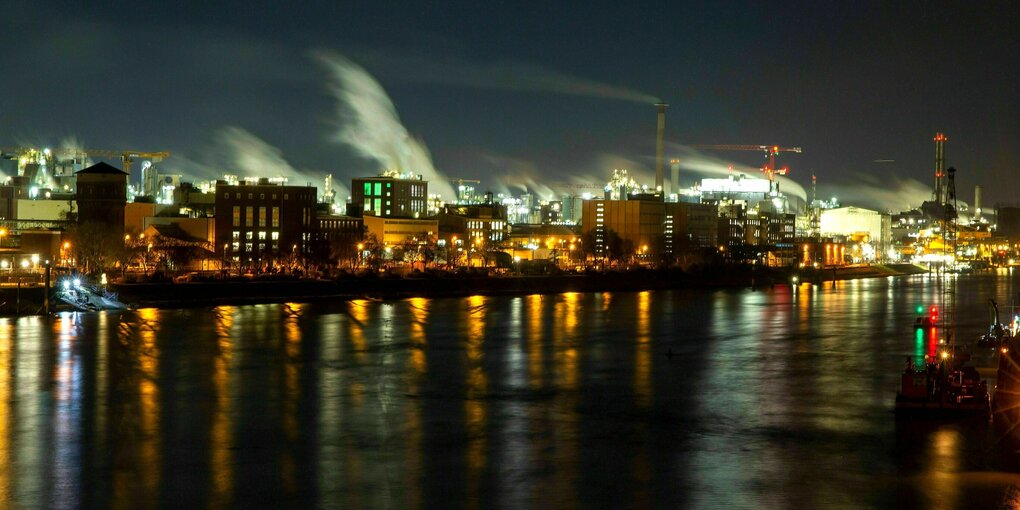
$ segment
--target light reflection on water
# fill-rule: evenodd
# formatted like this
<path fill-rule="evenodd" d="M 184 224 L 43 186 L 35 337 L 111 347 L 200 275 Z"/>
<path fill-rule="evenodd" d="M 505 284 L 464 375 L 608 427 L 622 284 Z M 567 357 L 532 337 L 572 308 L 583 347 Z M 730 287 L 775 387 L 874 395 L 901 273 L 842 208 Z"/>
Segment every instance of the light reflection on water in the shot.
<path fill-rule="evenodd" d="M 525 506 L 565 508 L 675 506 L 701 508 L 858 506 L 947 508 L 1006 504 L 1020 493 L 1014 451 L 1004 451 L 986 423 L 903 422 L 892 418 L 892 401 L 904 357 L 932 354 L 937 337 L 913 329 L 914 309 L 940 295 L 934 279 L 915 277 L 732 291 L 693 291 L 540 295 L 274 305 L 62 315 L 0 320 L 0 499 L 26 507 L 270 506 L 399 508 Z M 986 299 L 993 296 L 1004 306 L 1016 292 L 1007 272 L 961 279 L 960 334 L 975 338 L 987 327 Z M 979 352 L 974 361 L 987 368 L 995 363 L 990 354 Z"/>

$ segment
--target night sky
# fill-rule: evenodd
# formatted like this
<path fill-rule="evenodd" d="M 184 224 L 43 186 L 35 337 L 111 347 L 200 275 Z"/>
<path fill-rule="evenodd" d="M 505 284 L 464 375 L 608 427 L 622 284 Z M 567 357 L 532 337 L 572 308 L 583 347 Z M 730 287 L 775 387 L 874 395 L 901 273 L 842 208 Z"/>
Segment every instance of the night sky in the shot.
<path fill-rule="evenodd" d="M 937 130 L 948 134 L 947 164 L 958 168 L 960 200 L 972 201 L 974 184 L 984 185 L 986 203 L 1020 201 L 1018 190 L 1020 3 L 808 2 L 607 3 L 473 2 L 460 3 L 332 2 L 313 7 L 282 2 L 264 8 L 247 2 L 183 2 L 179 8 L 127 4 L 42 6 L 31 3 L 6 5 L 3 13 L 0 145 L 60 146 L 71 141 L 90 148 L 172 151 L 163 171 L 206 177 L 235 170 L 239 150 L 254 144 L 321 187 L 321 175 L 331 171 L 340 183 L 379 170 L 380 162 L 337 138 L 347 122 L 322 54 L 349 59 L 379 81 L 408 131 L 426 145 L 438 170 L 447 176 L 483 180 L 481 187 L 498 191 L 530 181 L 605 181 L 612 168 L 626 168 L 650 178 L 653 165 L 655 116 L 651 100 L 657 96 L 670 104 L 667 121 L 668 156 L 698 160 L 677 144 L 775 144 L 804 147 L 804 154 L 783 156 L 794 180 L 809 188 L 811 173 L 818 174 L 820 192 L 868 205 L 901 208 L 926 193 L 933 165 L 933 136 Z M 761 157 L 754 153 L 714 153 L 723 169 L 728 161 L 757 165 Z"/>

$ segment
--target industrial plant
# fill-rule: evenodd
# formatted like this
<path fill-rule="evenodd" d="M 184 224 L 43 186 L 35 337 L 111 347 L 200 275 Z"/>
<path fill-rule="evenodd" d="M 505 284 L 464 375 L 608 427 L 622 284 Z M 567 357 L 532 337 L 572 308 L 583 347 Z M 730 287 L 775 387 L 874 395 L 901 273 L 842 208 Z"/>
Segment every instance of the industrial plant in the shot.
<path fill-rule="evenodd" d="M 323 175 L 322 187 L 288 182 L 288 177 L 226 175 L 212 181 L 193 180 L 175 171 L 169 151 L 12 147 L 0 149 L 0 172 L 7 176 L 0 187 L 0 265 L 4 284 L 42 282 L 42 267 L 92 274 L 110 273 L 125 281 L 183 278 L 204 274 L 330 273 L 340 270 L 385 270 L 400 273 L 438 269 L 479 268 L 491 272 L 554 272 L 633 267 L 674 267 L 684 269 L 718 263 L 771 267 L 835 267 L 886 262 L 905 262 L 963 270 L 1015 263 L 1020 227 L 1020 205 L 982 209 L 980 185 L 970 206 L 957 199 L 954 172 L 946 168 L 947 135 L 935 134 L 932 198 L 906 211 L 879 211 L 816 196 L 817 180 L 812 175 L 809 197 L 791 180 L 801 147 L 772 144 L 739 145 L 682 143 L 698 153 L 753 152 L 763 156 L 757 171 L 727 171 L 725 176 L 682 175 L 689 185 L 681 186 L 682 154 L 666 155 L 665 132 L 668 104 L 655 105 L 655 182 L 641 182 L 625 168 L 602 168 L 605 183 L 542 183 L 544 190 L 525 189 L 515 194 L 486 192 L 481 179 L 449 178 L 456 197 L 431 195 L 428 180 L 412 172 L 382 171 L 377 175 L 352 178 L 350 197 L 337 197 L 332 175 Z M 950 244 L 942 230 L 952 231 Z"/>

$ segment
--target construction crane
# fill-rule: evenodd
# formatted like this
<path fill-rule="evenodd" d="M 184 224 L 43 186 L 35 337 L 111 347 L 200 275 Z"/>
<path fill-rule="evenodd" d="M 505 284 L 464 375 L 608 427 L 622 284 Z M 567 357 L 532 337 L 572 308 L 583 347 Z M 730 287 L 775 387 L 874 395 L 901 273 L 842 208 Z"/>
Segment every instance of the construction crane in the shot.
<path fill-rule="evenodd" d="M 461 187 L 464 183 L 469 183 L 480 184 L 481 180 L 471 179 L 453 178 L 449 178 L 448 181 L 456 184 Z"/>
<path fill-rule="evenodd" d="M 59 148 L 49 150 L 49 154 L 55 156 L 70 157 L 74 158 L 81 157 L 114 158 L 120 158 L 122 162 L 122 168 L 124 172 L 130 174 L 131 163 L 136 159 L 149 159 L 155 162 L 159 162 L 169 157 L 170 153 L 166 151 L 154 152 L 96 149 L 85 149 Z M 0 152 L 18 155 L 19 156 L 28 154 L 39 149 L 27 147 L 8 147 L 4 148 L 0 148 Z"/>
<path fill-rule="evenodd" d="M 550 188 L 557 189 L 582 189 L 603 190 L 605 185 L 599 185 L 588 183 L 577 183 L 557 182 L 553 182 L 546 185 Z"/>
<path fill-rule="evenodd" d="M 775 169 L 775 157 L 782 152 L 787 152 L 802 153 L 801 147 L 783 147 L 776 145 L 729 145 L 707 144 L 696 144 L 689 147 L 698 149 L 728 151 L 747 151 L 764 152 L 767 159 L 766 165 L 762 169 L 769 181 L 771 190 L 775 174 L 786 175 L 788 168 Z"/>

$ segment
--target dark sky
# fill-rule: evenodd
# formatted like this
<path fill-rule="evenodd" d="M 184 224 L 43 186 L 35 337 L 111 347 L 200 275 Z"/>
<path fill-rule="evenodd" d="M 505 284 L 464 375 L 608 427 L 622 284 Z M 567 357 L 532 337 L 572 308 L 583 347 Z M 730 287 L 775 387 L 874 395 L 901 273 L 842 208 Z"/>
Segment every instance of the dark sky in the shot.
<path fill-rule="evenodd" d="M 959 169 L 959 198 L 971 201 L 974 183 L 984 185 L 986 201 L 1018 201 L 1020 44 L 1020 4 L 1005 2 L 780 2 L 668 2 L 640 5 L 636 2 L 464 2 L 338 2 L 260 6 L 247 2 L 217 1 L 155 7 L 139 3 L 53 6 L 26 3 L 5 6 L 0 63 L 5 72 L 0 84 L 0 145 L 58 145 L 70 137 L 91 148 L 173 151 L 165 168 L 232 170 L 221 146 L 223 129 L 238 127 L 280 150 L 287 162 L 313 176 L 332 171 L 340 182 L 377 170 L 379 165 L 334 140 L 342 125 L 326 72 L 311 55 L 317 51 L 336 51 L 364 67 L 386 89 L 407 129 L 426 143 L 438 169 L 450 177 L 482 178 L 484 187 L 500 188 L 497 179 L 564 180 L 574 174 L 604 180 L 614 166 L 628 166 L 639 174 L 653 166 L 655 111 L 641 96 L 660 97 L 670 104 L 667 137 L 671 143 L 774 144 L 804 147 L 804 154 L 783 156 L 793 179 L 808 187 L 811 173 L 818 174 L 821 192 L 856 197 L 870 185 L 898 198 L 929 184 L 933 160 L 932 137 L 937 130 L 948 134 L 947 163 Z M 715 156 L 758 165 L 758 154 L 726 153 Z"/>

